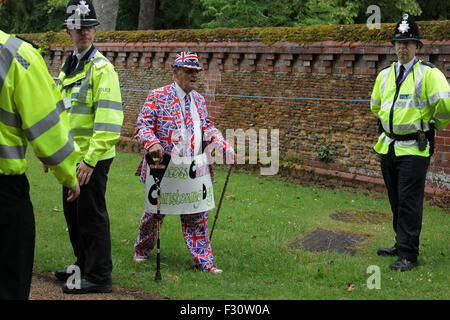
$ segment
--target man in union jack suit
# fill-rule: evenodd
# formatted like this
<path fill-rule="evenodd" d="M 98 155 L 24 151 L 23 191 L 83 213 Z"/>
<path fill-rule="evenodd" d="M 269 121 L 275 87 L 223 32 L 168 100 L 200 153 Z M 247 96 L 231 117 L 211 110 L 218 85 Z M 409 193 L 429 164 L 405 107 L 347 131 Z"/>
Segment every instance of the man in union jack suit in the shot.
<path fill-rule="evenodd" d="M 225 140 L 222 135 L 209 118 L 204 97 L 194 90 L 197 86 L 199 73 L 202 69 L 199 64 L 197 54 L 190 52 L 180 52 L 176 57 L 173 66 L 174 83 L 151 91 L 138 117 L 135 137 L 152 157 L 163 159 L 163 153 L 175 154 L 179 156 L 194 156 L 202 153 L 202 143 L 212 144 L 213 149 L 222 151 L 226 158 L 236 163 L 236 157 L 232 148 Z M 184 238 L 188 248 L 194 259 L 193 267 L 216 274 L 223 271 L 214 266 L 208 230 L 208 212 L 200 212 L 196 214 L 180 214 Z M 158 220 L 156 214 L 144 211 L 140 221 L 139 233 L 135 246 L 134 260 L 138 262 L 146 260 L 149 253 L 155 245 Z M 147 163 L 144 155 L 136 173 L 141 182 L 145 183 L 147 172 Z"/>

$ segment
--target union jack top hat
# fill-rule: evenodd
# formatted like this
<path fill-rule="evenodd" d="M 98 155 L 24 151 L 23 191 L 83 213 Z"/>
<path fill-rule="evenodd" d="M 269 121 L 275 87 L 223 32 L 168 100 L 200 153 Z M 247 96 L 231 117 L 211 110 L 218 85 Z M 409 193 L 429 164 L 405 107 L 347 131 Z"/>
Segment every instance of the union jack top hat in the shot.
<path fill-rule="evenodd" d="M 200 71 L 204 69 L 200 66 L 197 54 L 193 52 L 181 52 L 177 54 L 174 62 L 173 67 L 181 67 L 195 69 Z"/>

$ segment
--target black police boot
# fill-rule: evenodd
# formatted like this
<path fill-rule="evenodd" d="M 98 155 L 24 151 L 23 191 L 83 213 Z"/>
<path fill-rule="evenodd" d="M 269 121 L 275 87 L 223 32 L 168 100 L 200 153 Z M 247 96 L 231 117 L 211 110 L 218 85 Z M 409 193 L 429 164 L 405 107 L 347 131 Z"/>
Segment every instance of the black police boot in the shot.
<path fill-rule="evenodd" d="M 85 278 L 82 278 L 78 286 L 74 285 L 71 285 L 66 283 L 63 287 L 63 293 L 74 294 L 98 293 L 108 293 L 112 291 L 112 284 L 99 284 L 91 282 Z"/>
<path fill-rule="evenodd" d="M 412 261 L 408 260 L 405 258 L 399 258 L 396 262 L 390 265 L 390 269 L 393 270 L 401 271 L 401 272 L 410 270 L 418 265 L 417 261 Z"/>
<path fill-rule="evenodd" d="M 60 269 L 56 271 L 55 272 L 55 276 L 58 280 L 63 281 L 67 281 L 67 280 L 70 276 L 74 274 L 74 271 L 70 272 L 67 272 L 67 268 L 62 268 L 64 269 Z M 83 273 L 81 270 L 81 275 L 82 277 Z"/>
<path fill-rule="evenodd" d="M 391 247 L 393 248 L 380 248 L 377 250 L 377 254 L 381 256 L 398 256 L 398 251 L 396 247 Z"/>

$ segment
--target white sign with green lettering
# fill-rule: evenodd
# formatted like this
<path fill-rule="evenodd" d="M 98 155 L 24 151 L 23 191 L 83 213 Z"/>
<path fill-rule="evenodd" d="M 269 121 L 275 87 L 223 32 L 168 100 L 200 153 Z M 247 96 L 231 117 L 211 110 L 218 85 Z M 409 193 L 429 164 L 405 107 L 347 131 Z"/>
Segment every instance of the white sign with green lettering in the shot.
<path fill-rule="evenodd" d="M 192 157 L 172 157 L 164 173 L 160 186 L 160 214 L 192 214 L 210 210 L 215 207 L 213 192 L 213 187 L 208 162 L 205 154 Z M 157 213 L 157 187 L 154 177 L 149 173 L 151 169 L 147 166 L 145 210 L 151 213 Z"/>

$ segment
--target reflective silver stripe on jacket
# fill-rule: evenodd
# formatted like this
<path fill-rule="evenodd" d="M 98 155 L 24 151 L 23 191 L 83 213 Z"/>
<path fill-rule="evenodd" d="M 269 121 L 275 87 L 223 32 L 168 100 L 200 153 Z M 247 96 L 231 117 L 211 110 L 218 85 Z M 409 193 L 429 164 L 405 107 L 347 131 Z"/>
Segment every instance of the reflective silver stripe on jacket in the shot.
<path fill-rule="evenodd" d="M 26 146 L 16 146 L 0 145 L 0 157 L 8 159 L 25 159 L 26 150 Z"/>
<path fill-rule="evenodd" d="M 57 103 L 56 108 L 45 117 L 39 121 L 29 128 L 24 131 L 29 141 L 32 141 L 37 138 L 41 135 L 46 132 L 54 126 L 59 123 L 60 119 L 60 114 L 66 109 L 62 100 Z"/>
<path fill-rule="evenodd" d="M 419 145 L 417 140 L 413 140 L 401 141 L 396 140 L 394 143 L 395 146 L 402 147 L 418 147 Z M 393 142 L 394 140 L 385 135 L 385 133 L 382 133 L 379 138 L 381 140 L 385 143 L 389 144 Z M 429 143 L 426 144 L 429 145 Z"/>
<path fill-rule="evenodd" d="M 100 108 L 104 108 L 122 111 L 122 103 L 120 102 L 108 100 L 100 100 L 94 103 L 94 109 Z"/>
<path fill-rule="evenodd" d="M 0 92 L 2 91 L 4 83 L 9 72 L 10 68 L 17 53 L 22 43 L 22 41 L 14 37 L 10 36 L 6 42 L 3 46 L 0 55 Z M 0 145 L 0 157 L 8 159 L 24 159 L 26 152 L 26 146 L 16 146 Z M 11 113 L 0 108 L 0 118 L 3 123 L 10 126 L 17 127 L 21 127 L 20 118 L 16 115 Z"/>
<path fill-rule="evenodd" d="M 376 106 L 380 105 L 381 101 L 379 100 L 374 99 L 371 95 L 371 99 L 370 102 L 371 104 Z"/>
<path fill-rule="evenodd" d="M 88 90 L 92 88 L 92 86 L 89 82 L 91 77 L 92 67 L 96 62 L 103 60 L 108 61 L 107 58 L 99 57 L 94 59 L 88 70 L 87 69 L 86 77 L 81 84 L 79 93 L 77 93 L 77 98 L 79 105 L 73 106 L 69 113 L 84 114 L 89 114 L 93 113 L 98 108 L 106 108 L 111 109 L 118 110 L 122 111 L 122 103 L 114 101 L 106 100 L 100 100 L 94 103 L 92 107 L 88 105 L 87 98 Z M 109 132 L 120 133 L 122 126 L 120 125 L 105 123 L 94 123 L 94 129 L 72 129 L 74 136 L 92 136 L 94 131 L 105 131 Z"/>
<path fill-rule="evenodd" d="M 450 91 L 446 91 L 448 92 L 438 92 L 429 97 L 428 100 L 429 103 L 432 104 L 436 102 L 441 99 L 449 99 L 450 97 Z"/>
<path fill-rule="evenodd" d="M 106 123 L 95 123 L 94 126 L 94 130 L 97 131 L 104 131 L 116 133 L 120 133 L 121 131 L 121 125 Z"/>
<path fill-rule="evenodd" d="M 412 107 L 419 108 L 426 108 L 429 106 L 427 101 L 417 101 L 409 100 L 405 101 L 397 100 L 394 105 L 394 108 L 414 108 Z M 381 104 L 381 108 L 383 108 L 390 109 L 392 105 L 392 102 L 387 101 L 383 101 Z"/>
<path fill-rule="evenodd" d="M 0 92 L 2 91 L 3 85 L 13 61 L 16 55 L 18 50 L 22 43 L 22 41 L 14 37 L 10 36 L 4 45 L 0 53 Z"/>
<path fill-rule="evenodd" d="M 386 86 L 388 76 L 390 71 L 392 67 L 391 66 L 387 68 L 383 71 L 383 73 L 381 85 L 381 97 L 383 97 Z"/>
<path fill-rule="evenodd" d="M 409 124 L 393 125 L 393 129 L 396 133 L 397 132 L 416 131 L 421 130 L 421 123 L 419 122 L 417 123 Z M 389 132 L 389 123 L 384 123 L 386 122 L 381 121 L 383 127 L 385 131 Z M 430 128 L 430 124 L 425 122 L 423 124 L 423 130 L 429 130 Z"/>
<path fill-rule="evenodd" d="M 429 106 L 428 101 L 424 101 L 420 100 L 420 98 L 422 91 L 423 81 L 424 77 L 425 65 L 419 63 L 417 71 L 417 75 L 415 78 L 415 84 L 414 95 L 413 99 L 405 101 L 397 100 L 394 106 L 396 108 L 405 108 L 410 107 L 425 108 Z M 381 96 L 383 99 L 385 88 L 387 84 L 388 74 L 391 67 L 384 70 L 381 86 Z M 391 108 L 392 104 L 392 101 L 385 101 L 381 100 L 381 108 Z"/>
<path fill-rule="evenodd" d="M 90 84 L 91 73 L 92 67 L 95 63 L 99 61 L 104 60 L 108 61 L 107 59 L 102 57 L 97 57 L 99 58 L 95 58 L 89 67 L 89 68 L 86 74 L 86 78 L 85 78 L 80 86 L 79 94 L 78 96 L 78 100 L 81 105 L 85 104 L 86 106 L 87 102 L 87 95 L 90 88 L 93 88 Z"/>
<path fill-rule="evenodd" d="M 114 101 L 106 100 L 100 100 L 96 102 L 95 102 L 93 106 L 93 107 L 88 106 L 84 104 L 78 105 L 73 105 L 70 110 L 69 113 L 74 114 L 90 114 L 94 113 L 97 108 L 103 108 L 117 110 L 122 111 L 122 103 Z"/>
<path fill-rule="evenodd" d="M 404 147 L 418 147 L 419 145 L 418 141 L 416 140 L 409 140 L 405 141 L 395 141 L 395 146 Z M 429 145 L 429 143 L 426 144 Z"/>
<path fill-rule="evenodd" d="M 419 104 L 422 91 L 424 77 L 425 65 L 424 65 L 419 62 L 418 70 L 417 71 L 417 75 L 415 80 L 415 84 L 414 101 L 418 104 Z M 428 102 L 426 101 L 425 101 L 426 103 Z"/>
<path fill-rule="evenodd" d="M 21 127 L 21 120 L 18 114 L 11 113 L 5 110 L 0 107 L 0 122 L 4 123 L 4 124 L 12 127 L 19 128 Z"/>
<path fill-rule="evenodd" d="M 84 105 L 72 105 L 72 106 L 69 111 L 69 113 L 74 114 L 92 114 L 94 113 L 94 109 L 91 107 Z"/>
<path fill-rule="evenodd" d="M 73 136 L 92 136 L 93 132 L 93 129 L 91 128 L 84 129 L 82 128 L 76 128 L 72 129 Z"/>
<path fill-rule="evenodd" d="M 60 149 L 52 155 L 48 157 L 39 157 L 39 158 L 44 164 L 49 165 L 57 165 L 64 161 L 74 150 L 74 148 L 75 150 L 73 137 L 71 133 L 69 133 L 68 137 L 68 141 L 65 146 Z"/>
<path fill-rule="evenodd" d="M 103 131 L 116 133 L 120 133 L 121 131 L 122 126 L 120 125 L 113 124 L 107 123 L 94 123 L 94 127 L 93 129 L 87 128 L 86 129 L 80 128 L 76 128 L 72 129 L 74 136 L 92 136 L 94 131 Z"/>
<path fill-rule="evenodd" d="M 78 99 L 78 105 L 73 105 L 69 111 L 69 113 L 74 114 L 93 114 L 95 110 L 95 106 L 89 106 L 87 102 L 87 95 L 89 90 L 92 89 L 92 85 L 90 83 L 91 73 L 93 64 L 99 61 L 104 60 L 108 61 L 104 57 L 99 57 L 94 59 L 86 73 L 86 76 L 83 81 L 79 86 L 79 92 L 72 94 L 71 99 Z"/>
<path fill-rule="evenodd" d="M 450 120 L 450 113 L 435 113 L 434 116 L 435 119 L 439 119 Z"/>

